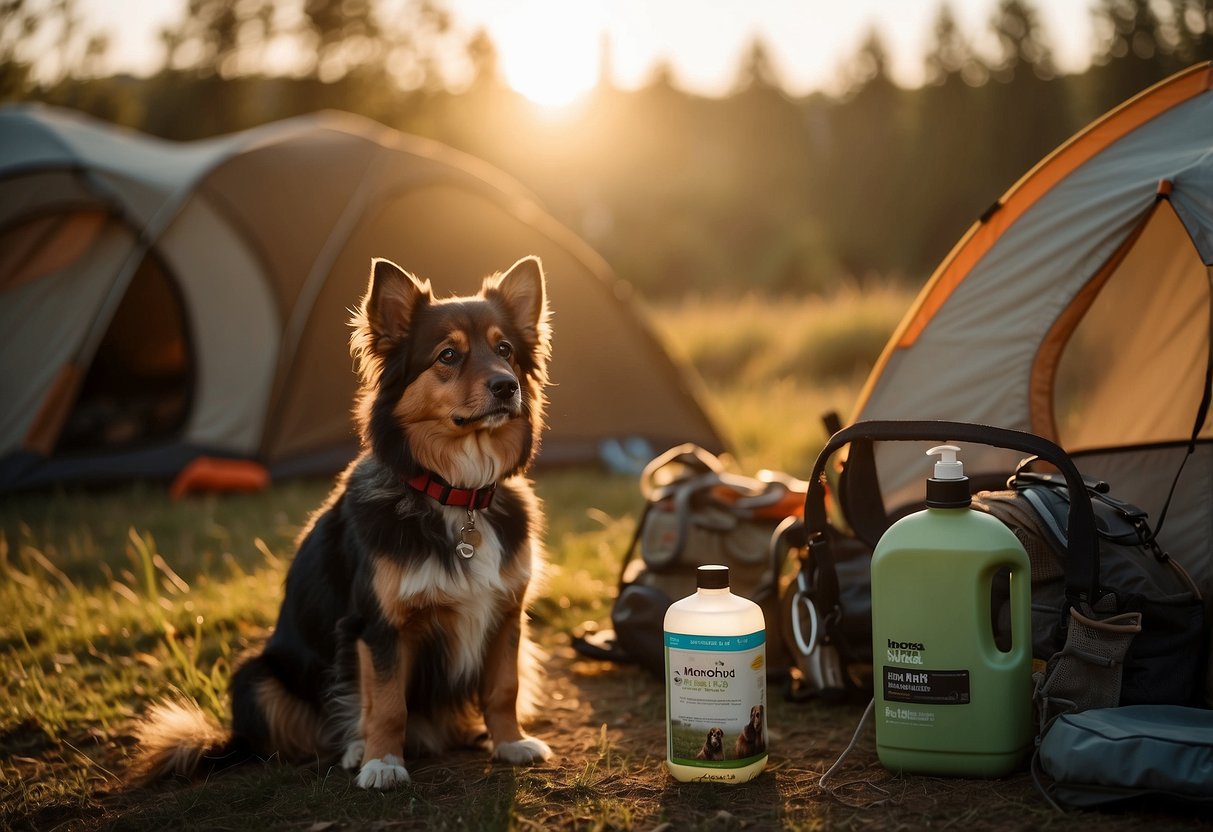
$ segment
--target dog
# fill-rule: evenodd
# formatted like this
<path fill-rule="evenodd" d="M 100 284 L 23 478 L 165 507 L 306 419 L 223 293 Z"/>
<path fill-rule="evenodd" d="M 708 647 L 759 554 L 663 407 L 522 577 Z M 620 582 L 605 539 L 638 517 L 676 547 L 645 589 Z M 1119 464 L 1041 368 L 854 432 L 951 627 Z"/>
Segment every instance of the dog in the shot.
<path fill-rule="evenodd" d="M 525 473 L 537 453 L 543 424 L 551 336 L 545 278 L 539 258 L 525 257 L 506 271 L 487 278 L 475 296 L 436 299 L 430 286 L 385 259 L 373 259 L 367 291 L 354 315 L 351 349 L 362 384 L 354 410 L 363 448 L 303 530 L 288 574 L 276 627 L 259 655 L 241 663 L 231 679 L 231 731 L 224 731 L 194 703 L 178 701 L 155 705 L 136 731 L 139 749 L 130 779 L 141 784 L 167 775 L 198 775 L 247 759 L 277 756 L 288 761 L 339 761 L 364 789 L 385 789 L 410 780 L 404 756 L 442 753 L 454 747 L 488 744 L 494 759 L 517 765 L 543 762 L 552 755 L 548 744 L 523 732 L 518 721 L 536 685 L 524 630 L 527 596 L 542 562 L 543 513 Z"/>
<path fill-rule="evenodd" d="M 764 706 L 756 705 L 751 708 L 749 720 L 738 736 L 736 742 L 735 749 L 737 758 L 742 759 L 761 753 L 766 749 L 764 735 Z"/>
<path fill-rule="evenodd" d="M 703 746 L 697 754 L 695 759 L 720 761 L 724 759 L 724 733 L 722 729 L 718 727 L 714 727 L 708 730 Z"/>

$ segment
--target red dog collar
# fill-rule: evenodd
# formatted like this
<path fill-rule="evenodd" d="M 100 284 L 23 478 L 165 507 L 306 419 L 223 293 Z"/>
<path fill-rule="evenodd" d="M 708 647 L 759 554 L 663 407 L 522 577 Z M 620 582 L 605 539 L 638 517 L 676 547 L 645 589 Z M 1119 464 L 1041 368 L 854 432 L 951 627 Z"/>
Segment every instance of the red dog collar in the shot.
<path fill-rule="evenodd" d="M 435 474 L 423 472 L 406 480 L 408 485 L 444 505 L 462 507 L 474 510 L 486 509 L 491 504 L 495 491 L 495 484 L 475 489 L 458 488 L 450 485 Z"/>

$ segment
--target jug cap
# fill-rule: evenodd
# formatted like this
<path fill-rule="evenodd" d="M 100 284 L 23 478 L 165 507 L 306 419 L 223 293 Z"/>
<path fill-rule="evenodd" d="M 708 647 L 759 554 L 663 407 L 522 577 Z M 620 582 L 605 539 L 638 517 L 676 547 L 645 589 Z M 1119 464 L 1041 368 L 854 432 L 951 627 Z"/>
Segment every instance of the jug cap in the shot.
<path fill-rule="evenodd" d="M 971 496 L 969 490 L 969 480 L 964 474 L 962 462 L 957 458 L 960 448 L 954 445 L 946 444 L 933 447 L 926 452 L 930 456 L 939 455 L 939 459 L 934 466 L 934 476 L 927 480 L 926 505 L 933 508 L 968 508 L 971 504 Z"/>

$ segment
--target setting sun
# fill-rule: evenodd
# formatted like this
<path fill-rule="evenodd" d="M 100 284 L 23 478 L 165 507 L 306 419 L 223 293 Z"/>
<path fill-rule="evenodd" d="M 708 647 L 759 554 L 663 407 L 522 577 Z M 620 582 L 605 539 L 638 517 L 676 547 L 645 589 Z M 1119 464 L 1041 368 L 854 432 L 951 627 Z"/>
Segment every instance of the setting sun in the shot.
<path fill-rule="evenodd" d="M 558 0 L 533 0 L 519 6 L 512 14 L 492 25 L 492 34 L 497 45 L 502 73 L 510 87 L 537 104 L 547 107 L 561 107 L 571 104 L 591 90 L 597 81 L 603 28 L 600 5 L 592 3 L 569 3 Z"/>

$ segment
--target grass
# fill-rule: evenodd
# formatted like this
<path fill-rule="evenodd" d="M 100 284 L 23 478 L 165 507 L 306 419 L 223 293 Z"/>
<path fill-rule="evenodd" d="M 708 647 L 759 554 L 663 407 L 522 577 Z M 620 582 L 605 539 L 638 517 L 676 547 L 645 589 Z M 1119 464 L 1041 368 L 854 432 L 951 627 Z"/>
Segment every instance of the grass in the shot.
<path fill-rule="evenodd" d="M 0 742 L 0 829 L 276 829 L 579 830 L 646 829 L 845 829 L 953 827 L 973 829 L 1127 829 L 1142 822 L 1060 818 L 1047 811 L 1024 777 L 1007 781 L 955 781 L 891 776 L 876 764 L 869 736 L 839 774 L 832 795 L 815 781 L 846 745 L 863 705 L 789 704 L 773 689 L 769 699 L 773 754 L 767 774 L 726 791 L 674 783 L 663 771 L 664 695 L 661 685 L 638 669 L 583 660 L 570 649 L 568 632 L 585 621 L 607 622 L 621 557 L 641 507 L 635 478 L 582 469 L 539 471 L 535 483 L 548 508 L 551 567 L 534 612 L 535 632 L 551 656 L 547 663 L 549 704 L 532 726 L 558 753 L 552 764 L 525 770 L 493 765 L 480 753 L 411 762 L 412 785 L 384 794 L 362 792 L 345 773 L 318 766 L 248 766 L 202 782 L 128 791 L 120 780 L 132 750 L 131 722 L 151 701 L 167 695 L 185 694 L 224 719 L 228 677 L 238 656 L 261 643 L 272 624 L 295 537 L 330 485 L 326 480 L 286 481 L 261 494 L 203 496 L 173 502 L 158 485 L 138 485 L 102 492 L 57 492 L 8 497 L 0 506 Z M 866 299 L 845 293 L 828 301 L 775 304 L 697 301 L 649 311 L 662 336 L 702 372 L 712 408 L 736 447 L 735 467 L 746 472 L 769 466 L 804 475 L 825 437 L 818 416 L 830 408 L 846 413 L 863 373 L 909 299 L 887 290 Z"/>
<path fill-rule="evenodd" d="M 877 285 L 862 291 L 846 286 L 827 299 L 769 299 L 754 295 L 726 299 L 692 299 L 651 310 L 650 317 L 673 355 L 694 367 L 703 381 L 709 408 L 732 442 L 739 467 L 748 473 L 763 467 L 807 473 L 827 436 L 821 418 L 834 411 L 846 422 L 860 386 L 912 299 L 911 293 L 891 285 Z"/>

